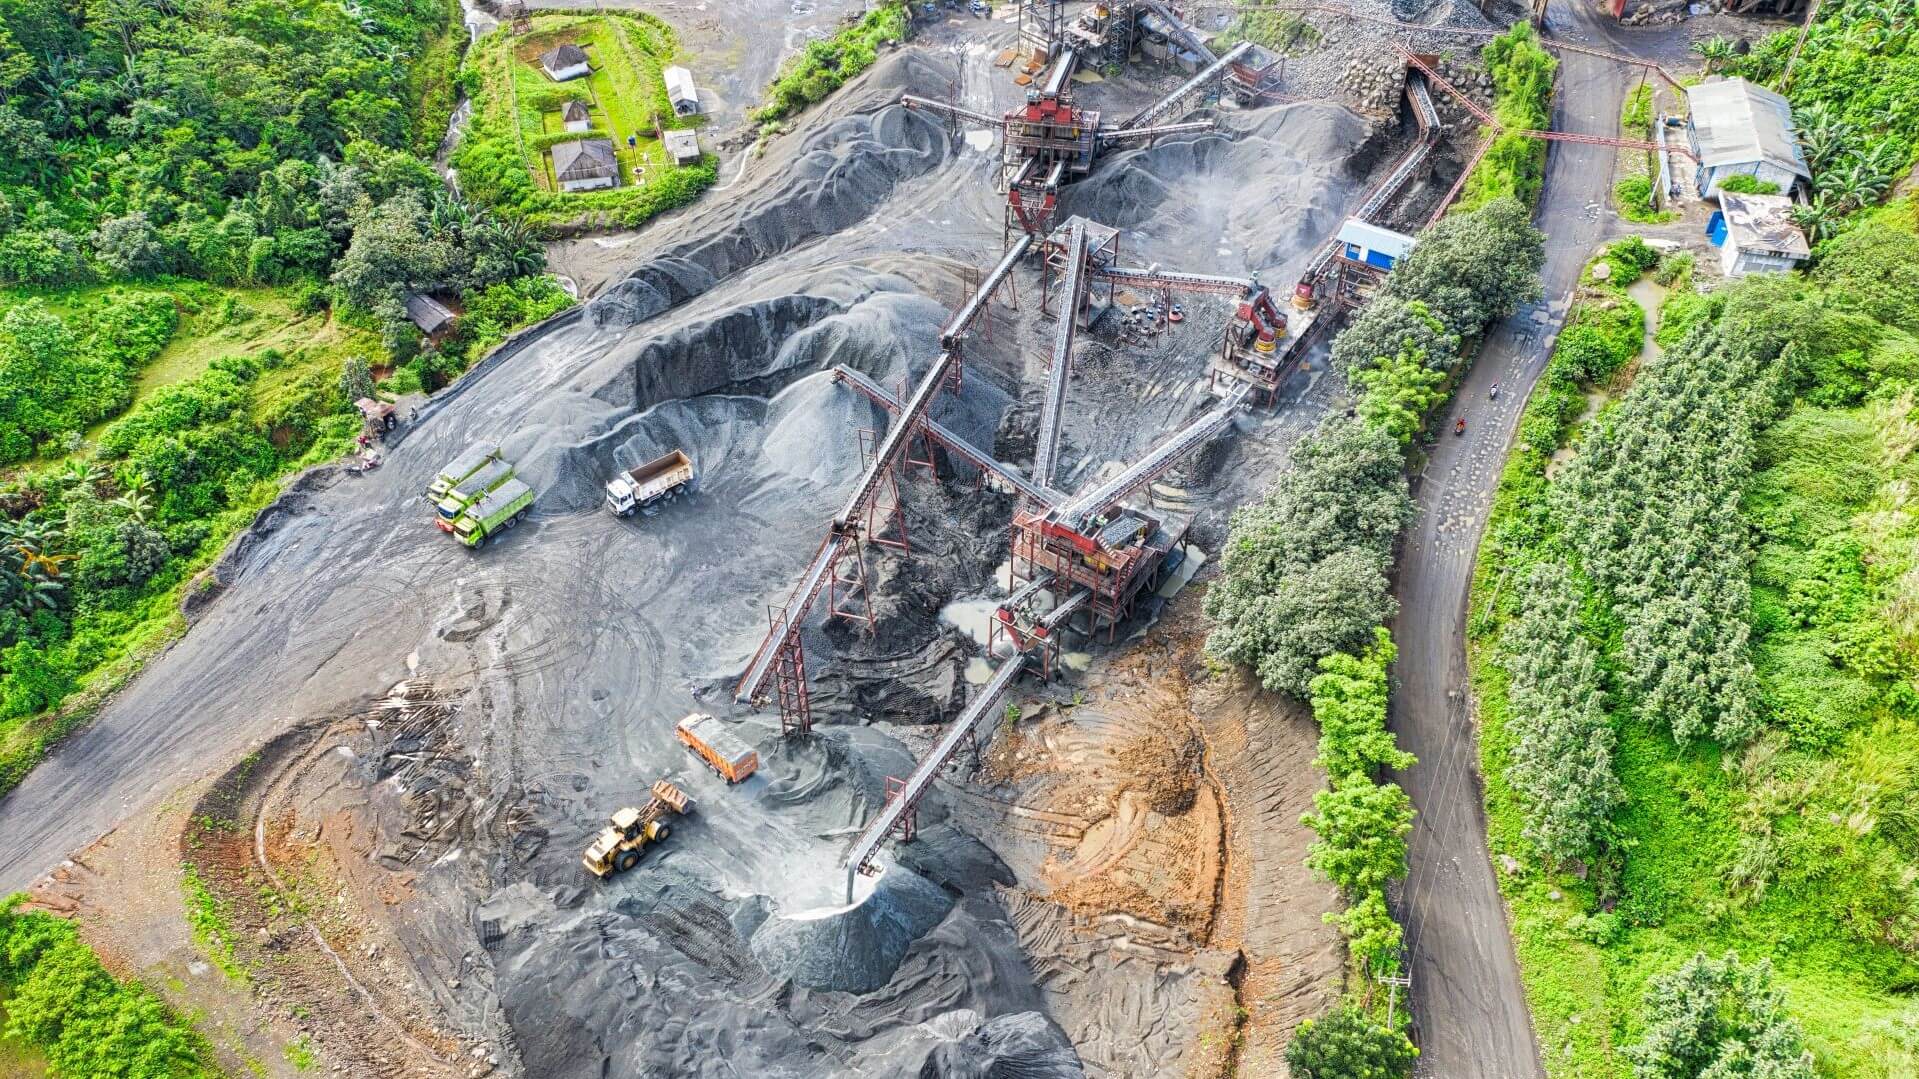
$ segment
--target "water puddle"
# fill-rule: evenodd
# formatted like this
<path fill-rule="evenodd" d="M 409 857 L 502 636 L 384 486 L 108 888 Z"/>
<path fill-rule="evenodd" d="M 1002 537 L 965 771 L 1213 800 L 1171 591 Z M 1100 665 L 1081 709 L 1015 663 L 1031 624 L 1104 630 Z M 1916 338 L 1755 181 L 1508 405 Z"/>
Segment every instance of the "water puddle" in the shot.
<path fill-rule="evenodd" d="M 996 140 L 996 133 L 988 129 L 973 129 L 967 131 L 964 137 L 964 141 L 970 148 L 982 152 L 987 152 L 991 150 Z"/>
<path fill-rule="evenodd" d="M 940 622 L 958 629 L 977 642 L 983 648 L 988 644 L 990 625 L 998 602 L 991 600 L 976 599 L 955 601 L 943 608 L 939 615 Z"/>

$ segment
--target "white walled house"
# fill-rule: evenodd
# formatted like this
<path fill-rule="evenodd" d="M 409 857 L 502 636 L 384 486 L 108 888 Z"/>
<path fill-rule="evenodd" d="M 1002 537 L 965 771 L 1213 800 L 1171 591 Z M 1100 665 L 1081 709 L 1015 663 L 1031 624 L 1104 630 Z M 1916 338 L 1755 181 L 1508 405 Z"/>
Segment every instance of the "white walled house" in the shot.
<path fill-rule="evenodd" d="M 571 132 L 585 131 L 591 129 L 591 116 L 589 108 L 584 102 L 573 100 L 565 103 L 561 110 L 564 130 Z"/>
<path fill-rule="evenodd" d="M 1804 233 L 1791 220 L 1792 200 L 1782 195 L 1743 195 L 1721 191 L 1720 199 L 1725 229 L 1721 249 L 1722 272 L 1729 278 L 1755 273 L 1782 273 L 1794 269 L 1810 257 L 1810 248 Z"/>
<path fill-rule="evenodd" d="M 1709 81 L 1686 90 L 1690 115 L 1687 126 L 1690 147 L 1697 158 L 1696 181 L 1701 197 L 1714 197 L 1725 179 L 1738 173 L 1777 185 L 1780 194 L 1790 194 L 1795 185 L 1812 179 L 1793 131 L 1791 107 L 1784 97 L 1738 77 Z"/>
<path fill-rule="evenodd" d="M 607 139 L 589 139 L 555 144 L 551 150 L 555 177 L 562 191 L 572 192 L 614 187 L 618 181 L 618 161 L 613 143 Z"/>
<path fill-rule="evenodd" d="M 667 90 L 670 103 L 676 115 L 685 116 L 697 114 L 702 110 L 690 70 L 679 66 L 670 66 L 663 69 L 662 76 Z"/>
<path fill-rule="evenodd" d="M 563 44 L 542 55 L 540 60 L 542 68 L 551 79 L 562 82 L 587 76 L 591 71 L 589 58 L 583 49 L 574 44 Z"/>

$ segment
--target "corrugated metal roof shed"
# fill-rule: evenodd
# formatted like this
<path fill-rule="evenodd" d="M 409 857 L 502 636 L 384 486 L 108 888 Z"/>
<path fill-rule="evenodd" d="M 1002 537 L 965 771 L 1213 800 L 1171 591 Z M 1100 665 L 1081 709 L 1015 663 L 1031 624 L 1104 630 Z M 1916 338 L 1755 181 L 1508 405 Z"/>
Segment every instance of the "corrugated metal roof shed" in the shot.
<path fill-rule="evenodd" d="M 663 69 L 662 75 L 671 100 L 680 100 L 697 101 L 697 94 L 692 76 L 688 69 L 678 66 L 670 66 Z"/>
<path fill-rule="evenodd" d="M 411 293 L 404 298 L 404 305 L 408 316 L 423 333 L 431 334 L 436 332 L 455 318 L 455 312 L 439 301 L 423 293 Z"/>
<path fill-rule="evenodd" d="M 1703 83 L 1687 90 L 1694 147 L 1702 166 L 1709 168 L 1720 165 L 1765 161 L 1802 177 L 1811 178 L 1793 131 L 1790 104 L 1784 97 L 1737 77 Z"/>
<path fill-rule="evenodd" d="M 562 181 L 599 178 L 616 175 L 618 170 L 616 153 L 610 139 L 588 139 L 559 143 L 552 147 L 553 162 L 557 178 Z"/>
<path fill-rule="evenodd" d="M 1416 242 L 1414 237 L 1368 223 L 1357 218 L 1347 218 L 1337 235 L 1339 241 L 1357 245 L 1368 250 L 1375 251 L 1395 259 L 1402 257 L 1412 249 Z"/>

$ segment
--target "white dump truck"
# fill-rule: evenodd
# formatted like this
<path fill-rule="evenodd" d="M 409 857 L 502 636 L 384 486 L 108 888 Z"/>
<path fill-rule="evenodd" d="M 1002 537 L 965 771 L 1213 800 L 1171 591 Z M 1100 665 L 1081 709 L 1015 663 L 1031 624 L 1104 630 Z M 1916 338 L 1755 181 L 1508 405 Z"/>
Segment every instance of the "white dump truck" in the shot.
<path fill-rule="evenodd" d="M 624 517 L 659 502 L 698 489 L 691 459 L 681 450 L 675 450 L 633 469 L 621 473 L 605 485 L 605 506 L 612 513 Z"/>

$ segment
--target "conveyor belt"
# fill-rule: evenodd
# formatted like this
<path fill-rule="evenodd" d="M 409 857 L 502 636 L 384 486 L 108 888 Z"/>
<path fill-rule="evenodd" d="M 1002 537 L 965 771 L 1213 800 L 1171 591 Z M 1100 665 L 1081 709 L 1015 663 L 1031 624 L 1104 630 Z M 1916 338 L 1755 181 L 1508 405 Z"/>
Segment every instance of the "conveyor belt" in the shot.
<path fill-rule="evenodd" d="M 1220 275 L 1197 274 L 1136 267 L 1100 266 L 1090 270 L 1095 278 L 1118 285 L 1130 286 L 1148 290 L 1162 288 L 1178 291 L 1226 295 L 1241 297 L 1253 284 L 1249 279 Z"/>
<path fill-rule="evenodd" d="M 1226 425 L 1245 399 L 1249 388 L 1242 384 L 1234 388 L 1218 407 L 1202 416 L 1156 447 L 1147 456 L 1091 491 L 1080 494 L 1056 512 L 1060 522 L 1077 531 L 1083 531 L 1092 519 L 1117 503 L 1139 487 L 1151 481 Z"/>
<path fill-rule="evenodd" d="M 952 723 L 932 750 L 917 766 L 894 797 L 874 816 L 846 856 L 848 901 L 852 898 L 853 874 L 871 863 L 885 840 L 906 813 L 911 810 L 930 787 L 937 774 L 952 757 L 962 742 L 990 715 L 1026 664 L 1024 655 L 1016 655 L 1002 662 L 991 680 L 983 686 L 959 717 Z"/>
<path fill-rule="evenodd" d="M 873 460 L 836 518 L 827 537 L 788 599 L 784 620 L 770 628 L 736 690 L 736 699 L 746 704 L 757 699 L 782 647 L 799 634 L 837 559 L 850 537 L 853 523 L 865 509 L 883 476 L 905 445 L 909 434 L 920 424 L 957 356 L 955 349 L 959 338 L 984 307 L 985 303 L 1031 244 L 1032 236 L 1020 236 L 964 306 L 942 330 L 941 339 L 946 345 L 888 430 Z"/>
<path fill-rule="evenodd" d="M 926 98 L 911 94 L 903 94 L 900 103 L 910 110 L 931 112 L 947 118 L 965 121 L 985 127 L 996 128 L 1002 127 L 1004 122 L 1000 117 L 991 116 L 948 103 Z"/>
<path fill-rule="evenodd" d="M 1095 132 L 1096 141 L 1105 148 L 1123 142 L 1177 134 L 1210 132 L 1217 128 L 1213 120 L 1198 120 L 1136 129 L 1103 128 Z"/>
<path fill-rule="evenodd" d="M 1045 97 L 1058 97 L 1065 89 L 1077 65 L 1078 55 L 1074 49 L 1068 47 L 1063 49 L 1050 70 L 1043 91 Z"/>
<path fill-rule="evenodd" d="M 1208 83 L 1223 76 L 1231 64 L 1244 57 L 1254 46 L 1249 42 L 1242 42 L 1235 46 L 1224 56 L 1217 58 L 1176 89 L 1123 122 L 1120 127 L 1124 129 L 1146 128 L 1177 111 L 1183 100 L 1196 93 Z"/>
<path fill-rule="evenodd" d="M 855 486 L 833 523 L 834 532 L 842 533 L 849 529 L 866 507 L 886 470 L 891 467 L 911 432 L 924 417 L 957 357 L 956 346 L 959 337 L 983 309 L 985 303 L 1031 245 L 1032 236 L 1024 235 L 1017 238 L 1000 262 L 981 284 L 979 288 L 941 332 L 943 350 L 923 378 L 882 440 L 872 462 Z"/>
<path fill-rule="evenodd" d="M 843 550 L 847 537 L 829 533 L 788 599 L 785 619 L 770 629 L 751 661 L 735 692 L 735 699 L 741 703 L 754 703 L 758 698 L 782 645 L 799 633 L 812 604 L 823 589 L 834 562 Z"/>
<path fill-rule="evenodd" d="M 1075 218 L 1069 225 L 1066 274 L 1056 329 L 1048 383 L 1043 401 L 1035 454 L 1034 481 L 1044 487 L 1052 487 L 1056 470 L 1060 435 L 1060 425 L 1070 372 L 1071 356 L 1079 309 L 1084 290 L 1086 235 L 1084 221 Z"/>
<path fill-rule="evenodd" d="M 1141 0 L 1144 6 L 1164 20 L 1172 34 L 1190 51 L 1202 57 L 1210 63 L 1216 60 L 1214 54 L 1200 41 L 1189 32 L 1182 21 L 1173 15 L 1171 11 L 1156 0 Z"/>
<path fill-rule="evenodd" d="M 929 435 L 951 452 L 979 468 L 995 475 L 1011 486 L 1022 496 L 1040 505 L 1051 506 L 1064 500 L 1063 494 L 1039 486 L 1011 466 L 997 460 L 975 447 L 947 428 L 932 419 L 922 421 Z M 843 364 L 835 367 L 835 378 L 850 385 L 884 408 L 897 413 L 902 406 L 898 398 L 863 373 Z"/>
<path fill-rule="evenodd" d="M 1074 613 L 1085 606 L 1091 599 L 1090 589 L 1081 588 L 1060 603 L 1039 621 L 1039 625 L 1050 632 L 1055 629 Z"/>

